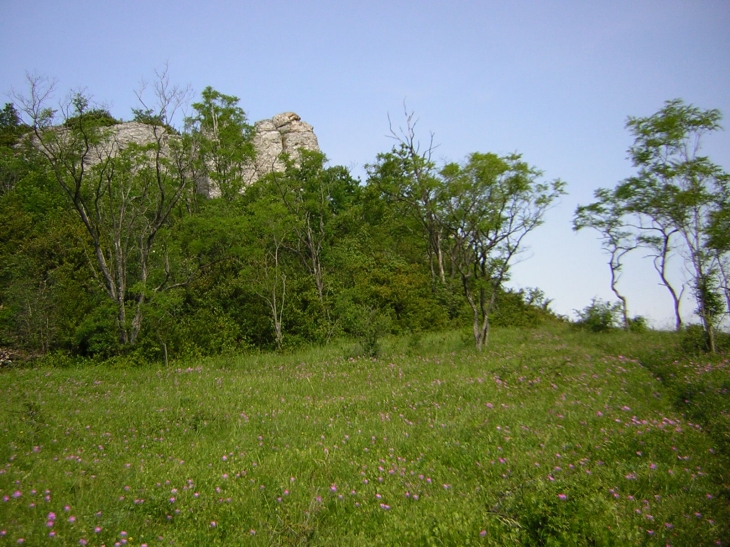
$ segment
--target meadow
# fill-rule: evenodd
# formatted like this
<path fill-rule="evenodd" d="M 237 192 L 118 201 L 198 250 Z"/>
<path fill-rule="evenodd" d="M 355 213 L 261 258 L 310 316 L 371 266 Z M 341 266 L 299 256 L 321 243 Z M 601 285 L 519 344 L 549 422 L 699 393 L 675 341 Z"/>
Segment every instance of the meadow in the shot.
<path fill-rule="evenodd" d="M 718 356 L 688 356 L 680 351 L 676 334 L 663 332 L 590 334 L 555 325 L 531 330 L 495 329 L 485 352 L 476 352 L 459 332 L 387 339 L 379 358 L 354 357 L 349 341 L 287 354 L 251 354 L 137 367 L 63 363 L 5 369 L 0 375 L 0 546 L 19 545 L 207 545 L 721 545 L 730 541 L 730 360 Z"/>

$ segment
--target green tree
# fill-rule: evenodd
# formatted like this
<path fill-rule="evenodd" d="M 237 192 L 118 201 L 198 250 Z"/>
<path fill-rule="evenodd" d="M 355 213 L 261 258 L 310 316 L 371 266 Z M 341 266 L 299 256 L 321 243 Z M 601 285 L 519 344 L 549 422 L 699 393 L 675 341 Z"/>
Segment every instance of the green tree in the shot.
<path fill-rule="evenodd" d="M 697 304 L 697 311 L 708 338 L 711 351 L 715 352 L 715 326 L 721 316 L 721 301 L 717 295 L 721 255 L 711 245 L 714 224 L 721 213 L 730 182 L 730 175 L 700 153 L 703 136 L 720 129 L 721 112 L 715 109 L 703 110 L 677 99 L 666 102 L 661 110 L 649 117 L 630 117 L 627 124 L 635 140 L 629 151 L 633 164 L 638 170 L 637 175 L 624 181 L 619 188 L 619 193 L 627 197 L 633 212 L 664 228 L 667 235 L 675 231 L 681 241 L 680 252 L 684 258 Z"/>
<path fill-rule="evenodd" d="M 209 86 L 203 90 L 200 101 L 192 104 L 196 114 L 186 120 L 197 145 L 200 179 L 198 184 L 205 184 L 210 196 L 220 196 L 229 201 L 235 198 L 251 180 L 255 151 L 252 141 L 253 127 L 247 123 L 247 117 L 242 108 L 238 106 L 239 98 L 220 93 Z"/>
<path fill-rule="evenodd" d="M 465 297 L 472 311 L 472 328 L 476 347 L 479 351 L 488 343 L 489 317 L 493 310 L 497 296 L 508 276 L 509 269 L 523 247 L 524 238 L 543 223 L 546 211 L 564 192 L 564 183 L 558 180 L 549 183 L 539 182 L 542 172 L 524 162 L 518 154 L 501 156 L 491 153 L 472 153 L 464 164 L 449 163 L 441 171 L 443 190 L 439 200 L 442 204 L 442 220 L 452 266 L 458 273 Z"/>
<path fill-rule="evenodd" d="M 357 183 L 346 168 L 339 166 L 326 167 L 327 160 L 323 153 L 308 151 L 301 151 L 296 162 L 290 158 L 286 158 L 286 168 L 283 174 L 275 172 L 269 175 L 270 183 L 285 211 L 290 217 L 293 241 L 289 248 L 300 260 L 302 265 L 312 278 L 318 298 L 323 309 L 327 314 L 326 291 L 327 293 L 326 265 L 330 247 L 336 238 L 337 217 L 347 210 L 352 203 L 358 190 Z"/>
<path fill-rule="evenodd" d="M 423 149 L 416 135 L 417 120 L 414 113 L 405 111 L 406 127 L 396 131 L 390 123 L 390 136 L 399 143 L 389 152 L 378 155 L 376 163 L 368 166 L 369 184 L 375 186 L 392 204 L 400 209 L 401 214 L 408 215 L 416 220 L 426 238 L 428 258 L 432 277 L 446 284 L 445 261 L 443 246 L 444 242 L 443 224 L 440 218 L 440 209 L 439 196 L 442 190 L 442 183 L 436 164 L 432 159 L 434 147 L 432 134 L 428 146 Z"/>
<path fill-rule="evenodd" d="M 594 195 L 597 201 L 587 206 L 578 206 L 573 221 L 573 230 L 578 231 L 584 228 L 593 228 L 599 232 L 602 246 L 609 255 L 610 281 L 611 289 L 620 301 L 624 328 L 629 331 L 629 323 L 627 299 L 618 289 L 618 283 L 623 267 L 623 257 L 637 247 L 637 243 L 634 233 L 628 230 L 623 217 L 625 213 L 623 206 L 617 198 L 615 192 L 601 188 L 596 191 Z"/>
<path fill-rule="evenodd" d="M 29 154 L 37 153 L 45 163 L 88 233 L 90 244 L 90 266 L 96 279 L 116 308 L 116 323 L 120 345 L 134 345 L 141 330 L 144 306 L 149 293 L 168 289 L 176 283 L 165 248 L 163 234 L 181 197 L 192 187 L 190 162 L 191 154 L 183 139 L 173 139 L 163 125 L 152 125 L 150 142 L 144 145 L 132 144 L 125 146 L 116 141 L 114 129 L 82 93 L 74 94 L 69 102 L 61 105 L 61 124 L 56 126 L 57 112 L 46 106 L 54 87 L 47 79 L 29 77 L 29 96 L 17 97 L 32 129 L 32 138 L 26 142 Z M 185 98 L 184 91 L 170 85 L 166 73 L 162 73 L 155 85 L 157 118 L 169 125 L 175 110 Z"/>

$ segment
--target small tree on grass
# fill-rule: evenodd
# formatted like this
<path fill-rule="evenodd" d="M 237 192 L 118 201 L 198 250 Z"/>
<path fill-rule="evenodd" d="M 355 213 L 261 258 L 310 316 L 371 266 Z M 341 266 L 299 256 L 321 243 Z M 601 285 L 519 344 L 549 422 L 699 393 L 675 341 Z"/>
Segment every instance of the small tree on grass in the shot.
<path fill-rule="evenodd" d="M 522 160 L 519 154 L 500 156 L 490 153 L 472 153 L 464 164 L 449 163 L 441 171 L 443 186 L 442 198 L 444 231 L 447 237 L 450 260 L 461 281 L 464 296 L 471 308 L 473 317 L 472 326 L 476 348 L 480 350 L 488 343 L 489 317 L 493 310 L 498 293 L 507 279 L 509 270 L 522 249 L 524 237 L 542 224 L 546 211 L 564 191 L 564 183 L 558 180 L 549 183 L 537 182 L 542 173 Z"/>

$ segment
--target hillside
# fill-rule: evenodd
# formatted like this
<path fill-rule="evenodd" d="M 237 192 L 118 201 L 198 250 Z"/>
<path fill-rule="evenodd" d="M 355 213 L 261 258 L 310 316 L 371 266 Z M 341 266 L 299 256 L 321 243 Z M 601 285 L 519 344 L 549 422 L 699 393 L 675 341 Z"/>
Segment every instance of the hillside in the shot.
<path fill-rule="evenodd" d="M 710 358 L 675 360 L 676 337 L 671 333 L 589 335 L 560 326 L 531 330 L 495 329 L 489 348 L 480 354 L 458 333 L 389 339 L 380 359 L 348 357 L 348 342 L 288 355 L 266 354 L 177 362 L 162 368 L 61 367 L 12 369 L 3 372 L 0 457 L 5 464 L 0 473 L 0 545 L 46 544 L 50 534 L 61 545 L 110 545 L 125 539 L 132 545 L 506 545 L 710 545 L 730 538 L 728 403 L 728 361 Z"/>

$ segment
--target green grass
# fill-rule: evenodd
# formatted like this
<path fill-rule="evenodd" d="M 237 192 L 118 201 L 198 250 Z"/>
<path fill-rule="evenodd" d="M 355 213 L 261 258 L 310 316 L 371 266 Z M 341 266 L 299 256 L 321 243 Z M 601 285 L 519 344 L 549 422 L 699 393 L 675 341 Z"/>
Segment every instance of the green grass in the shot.
<path fill-rule="evenodd" d="M 16 545 L 21 537 L 27 545 L 144 545 L 712 545 L 729 537 L 730 510 L 727 438 L 728 360 L 701 358 L 674 361 L 675 338 L 669 333 L 591 335 L 558 327 L 535 330 L 494 330 L 488 349 L 480 354 L 469 348 L 458 332 L 389 340 L 380 359 L 348 358 L 347 344 L 286 355 L 252 355 L 144 368 L 73 367 L 12 369 L 0 373 L 0 537 L 0 545 Z"/>

